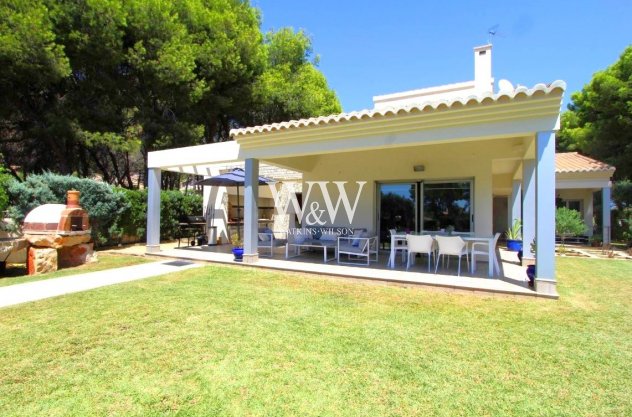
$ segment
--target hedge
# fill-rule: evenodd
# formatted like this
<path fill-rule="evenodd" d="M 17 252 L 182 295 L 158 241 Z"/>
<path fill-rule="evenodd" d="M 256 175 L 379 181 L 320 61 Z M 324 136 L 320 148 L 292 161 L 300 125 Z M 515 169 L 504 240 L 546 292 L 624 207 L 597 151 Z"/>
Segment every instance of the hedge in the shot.
<path fill-rule="evenodd" d="M 201 195 L 196 193 L 185 193 L 175 190 L 161 191 L 161 211 L 160 215 L 161 231 L 161 239 L 165 240 L 177 237 L 179 219 L 184 216 L 189 215 L 202 215 L 203 207 L 203 200 Z M 136 236 L 141 240 L 145 240 L 146 234 L 147 190 L 139 190 L 117 189 L 118 192 L 124 195 L 129 205 L 123 213 L 118 224 L 120 236 Z"/>
<path fill-rule="evenodd" d="M 30 176 L 23 182 L 12 180 L 8 187 L 10 202 L 9 215 L 20 225 L 29 211 L 40 205 L 48 203 L 65 204 L 67 191 L 73 189 L 81 191 L 80 204 L 89 214 L 92 227 L 93 239 L 97 245 L 114 244 L 120 243 L 123 239 L 143 241 L 146 235 L 147 190 L 131 190 L 116 188 L 102 182 L 90 179 L 47 173 Z M 176 238 L 179 218 L 185 215 L 202 215 L 202 196 L 196 193 L 183 193 L 179 191 L 161 191 L 161 239 Z"/>

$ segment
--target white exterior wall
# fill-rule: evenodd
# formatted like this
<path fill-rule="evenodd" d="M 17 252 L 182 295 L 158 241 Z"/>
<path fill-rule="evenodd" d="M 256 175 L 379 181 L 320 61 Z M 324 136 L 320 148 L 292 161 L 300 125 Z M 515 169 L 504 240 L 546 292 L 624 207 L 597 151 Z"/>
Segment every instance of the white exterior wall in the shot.
<path fill-rule="evenodd" d="M 347 190 L 351 204 L 359 188 L 355 181 L 366 181 L 352 225 L 350 225 L 342 205 L 333 224 L 327 216 L 327 225 L 363 227 L 376 233 L 377 182 L 399 182 L 467 180 L 473 180 L 474 232 L 484 234 L 491 234 L 493 229 L 492 159 L 508 155 L 511 151 L 511 142 L 501 139 L 486 141 L 486 147 L 479 143 L 467 142 L 393 149 L 347 153 L 320 156 L 309 171 L 304 172 L 304 181 L 348 181 Z M 304 207 L 309 211 L 310 202 L 318 202 L 321 210 L 326 207 L 318 186 L 314 186 L 309 201 L 305 202 L 307 187 L 304 183 L 303 190 Z M 332 183 L 329 188 L 334 204 L 337 199 L 337 190 Z M 414 172 L 413 165 L 425 165 L 425 172 Z"/>

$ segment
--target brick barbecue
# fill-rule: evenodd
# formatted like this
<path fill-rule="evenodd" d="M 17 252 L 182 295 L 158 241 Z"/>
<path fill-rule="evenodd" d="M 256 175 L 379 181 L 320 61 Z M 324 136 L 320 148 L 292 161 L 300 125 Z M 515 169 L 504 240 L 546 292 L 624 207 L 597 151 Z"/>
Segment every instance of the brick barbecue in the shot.
<path fill-rule="evenodd" d="M 77 266 L 90 260 L 93 256 L 93 245 L 91 241 L 91 231 L 88 213 L 79 206 L 80 191 L 70 190 L 67 194 L 67 204 L 45 204 L 38 207 L 29 212 L 24 220 L 23 229 L 24 236 L 31 246 L 28 252 L 28 268 L 29 274 L 35 274 L 53 271 L 60 267 Z"/>

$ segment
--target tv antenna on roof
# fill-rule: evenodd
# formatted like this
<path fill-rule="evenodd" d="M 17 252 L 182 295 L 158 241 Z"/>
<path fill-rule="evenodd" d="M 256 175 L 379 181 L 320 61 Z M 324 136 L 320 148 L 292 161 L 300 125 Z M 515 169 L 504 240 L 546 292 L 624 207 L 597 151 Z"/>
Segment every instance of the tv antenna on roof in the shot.
<path fill-rule="evenodd" d="M 499 24 L 495 24 L 487 30 L 488 36 L 488 43 L 491 44 L 492 44 L 493 39 L 498 33 Z"/>

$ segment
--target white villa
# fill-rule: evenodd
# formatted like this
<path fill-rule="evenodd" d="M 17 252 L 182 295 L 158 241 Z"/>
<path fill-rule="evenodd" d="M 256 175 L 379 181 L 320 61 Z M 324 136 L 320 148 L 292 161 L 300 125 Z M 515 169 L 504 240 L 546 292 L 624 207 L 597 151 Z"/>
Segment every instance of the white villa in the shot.
<path fill-rule="evenodd" d="M 303 212 L 316 213 L 309 208 L 325 208 L 327 204 L 320 187 L 314 186 L 307 200 L 305 190 L 308 182 L 328 182 L 332 200 L 337 201 L 335 182 L 343 182 L 352 204 L 358 195 L 357 206 L 351 222 L 346 210 L 340 209 L 334 219 L 323 217 L 327 225 L 361 228 L 381 240 L 393 228 L 421 233 L 453 227 L 459 233 L 486 236 L 505 230 L 512 219 L 523 219 L 524 258 L 537 261 L 535 294 L 556 298 L 554 210 L 557 198 L 580 210 L 590 226 L 593 218 L 592 192 L 603 190 L 604 211 L 610 208 L 610 181 L 614 168 L 575 154 L 555 155 L 555 133 L 558 129 L 562 98 L 566 85 L 562 80 L 526 88 L 501 79 L 496 90 L 492 70 L 492 45 L 474 47 L 474 80 L 452 84 L 373 97 L 374 109 L 231 130 L 233 141 L 152 152 L 148 156 L 149 199 L 147 221 L 147 252 L 160 253 L 159 191 L 161 171 L 211 176 L 230 164 L 243 164 L 246 173 L 243 201 L 244 262 L 265 266 L 259 258 L 259 187 L 256 180 L 262 166 L 283 168 L 301 174 L 293 179 L 303 183 Z M 610 231 L 609 211 L 603 226 L 603 239 L 607 242 Z M 397 199 L 405 210 L 395 213 L 390 199 Z M 387 271 L 393 278 L 414 272 Z M 536 253 L 530 252 L 528 243 L 536 239 Z M 497 281 L 463 276 L 459 280 Z M 222 204 L 214 193 L 210 204 Z M 331 274 L 344 275 L 346 270 L 336 270 Z M 374 278 L 380 278 L 380 271 L 371 273 Z M 486 288 L 487 282 L 471 288 Z M 207 205 L 212 191 L 206 191 Z M 321 264 L 315 271 L 324 271 Z"/>

